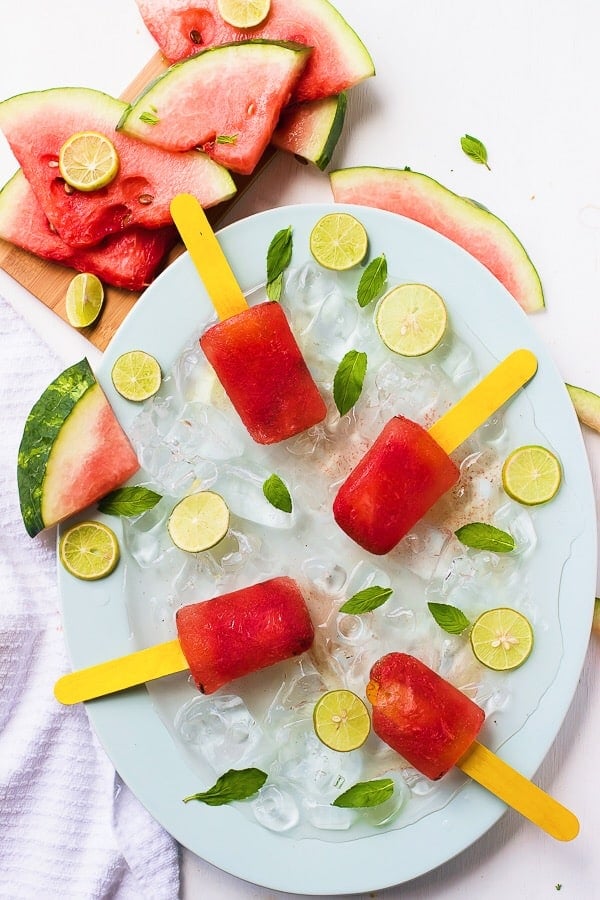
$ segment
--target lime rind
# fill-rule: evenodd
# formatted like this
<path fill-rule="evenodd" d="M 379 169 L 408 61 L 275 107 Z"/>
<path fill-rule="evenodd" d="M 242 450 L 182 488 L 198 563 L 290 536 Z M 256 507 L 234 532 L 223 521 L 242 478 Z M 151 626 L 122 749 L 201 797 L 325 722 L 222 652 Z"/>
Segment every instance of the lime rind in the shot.
<path fill-rule="evenodd" d="M 519 667 L 526 661 L 532 650 L 534 641 L 532 628 L 527 618 L 516 610 L 506 607 L 501 607 L 483 612 L 473 625 L 470 636 L 471 645 L 476 658 L 486 667 L 496 671 L 508 671 Z"/>
<path fill-rule="evenodd" d="M 68 286 L 65 301 L 67 318 L 72 327 L 81 328 L 87 327 L 95 322 L 101 311 L 104 299 L 104 290 L 100 279 L 92 273 L 78 273 L 70 282 Z"/>

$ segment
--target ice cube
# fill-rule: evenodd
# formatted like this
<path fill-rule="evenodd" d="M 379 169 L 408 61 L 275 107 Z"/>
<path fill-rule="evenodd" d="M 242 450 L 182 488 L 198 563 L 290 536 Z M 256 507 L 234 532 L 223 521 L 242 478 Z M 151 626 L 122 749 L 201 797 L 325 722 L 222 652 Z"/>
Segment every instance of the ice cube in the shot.
<path fill-rule="evenodd" d="M 256 799 L 252 801 L 252 810 L 258 822 L 265 827 L 276 832 L 284 832 L 292 828 L 298 823 L 300 816 L 298 806 L 292 794 L 279 785 L 272 783 L 268 783 L 260 790 Z"/>
<path fill-rule="evenodd" d="M 233 694 L 217 694 L 210 697 L 194 697 L 180 708 L 175 718 L 175 729 L 184 741 L 191 746 L 219 773 L 230 767 L 238 767 L 252 760 L 262 739 L 262 731 L 240 697 Z"/>
<path fill-rule="evenodd" d="M 288 513 L 273 506 L 267 499 L 263 490 L 263 485 L 271 473 L 265 470 L 252 469 L 247 467 L 224 465 L 221 469 L 214 488 L 225 500 L 229 508 L 236 516 L 254 523 L 272 528 L 283 529 L 293 528 L 296 518 L 295 512 L 292 505 L 292 512 Z"/>

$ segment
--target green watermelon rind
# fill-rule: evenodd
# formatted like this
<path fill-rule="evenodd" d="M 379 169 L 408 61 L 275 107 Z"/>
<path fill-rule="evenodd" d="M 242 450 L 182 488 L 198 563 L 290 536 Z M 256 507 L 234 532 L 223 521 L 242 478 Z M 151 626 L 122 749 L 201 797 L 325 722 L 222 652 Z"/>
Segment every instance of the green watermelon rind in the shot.
<path fill-rule="evenodd" d="M 328 166 L 343 130 L 347 106 L 347 95 L 345 91 L 337 95 L 319 100 L 309 101 L 298 105 L 298 114 L 310 116 L 312 120 L 308 139 L 302 144 L 294 143 L 293 148 L 287 133 L 288 124 L 285 110 L 278 126 L 271 139 L 271 143 L 280 150 L 293 153 L 299 159 L 313 164 L 322 171 Z M 294 110 L 289 107 L 289 116 L 293 121 Z"/>
<path fill-rule="evenodd" d="M 46 527 L 42 514 L 43 485 L 48 462 L 54 445 L 66 420 L 84 395 L 98 383 L 86 358 L 63 371 L 44 391 L 28 415 L 18 452 L 17 469 L 17 480 L 20 504 L 23 520 L 28 533 L 32 538 Z"/>
<path fill-rule="evenodd" d="M 566 383 L 566 387 L 578 418 L 581 423 L 600 433 L 600 395 L 586 389 Z"/>
<path fill-rule="evenodd" d="M 335 202 L 347 202 L 385 209 L 412 218 L 448 237 L 476 258 L 501 281 L 526 313 L 533 313 L 545 308 L 544 294 L 539 274 L 522 243 L 504 221 L 480 205 L 455 193 L 429 176 L 412 170 L 369 166 L 342 168 L 328 175 Z M 444 228 L 441 214 L 445 213 L 452 222 L 467 225 L 470 235 L 479 242 L 482 237 L 487 237 L 496 250 L 502 251 L 503 261 L 510 261 L 512 275 L 517 285 L 509 285 L 493 267 L 478 248 L 468 241 L 461 242 Z M 429 203 L 440 215 L 440 220 L 434 224 L 410 212 L 407 205 L 394 202 L 393 193 L 394 186 L 409 183 L 418 188 Z M 385 187 L 385 201 L 381 201 L 376 195 L 375 187 L 381 192 Z"/>

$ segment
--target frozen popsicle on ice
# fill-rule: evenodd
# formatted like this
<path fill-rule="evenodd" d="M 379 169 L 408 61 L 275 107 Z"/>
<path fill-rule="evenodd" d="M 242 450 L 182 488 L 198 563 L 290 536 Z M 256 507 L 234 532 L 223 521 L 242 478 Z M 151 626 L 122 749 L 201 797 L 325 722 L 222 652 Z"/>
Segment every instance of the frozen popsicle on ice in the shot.
<path fill-rule="evenodd" d="M 268 444 L 279 442 L 311 427 L 325 418 L 326 407 L 306 364 L 280 304 L 269 301 L 252 306 L 248 305 L 201 207 L 195 197 L 183 194 L 175 197 L 171 205 L 172 216 L 221 321 L 210 327 L 201 337 L 200 344 L 247 430 L 257 443 Z"/>
<path fill-rule="evenodd" d="M 580 825 L 573 814 L 476 740 L 485 720 L 484 711 L 462 692 L 415 657 L 402 652 L 392 652 L 379 659 L 371 669 L 366 695 L 373 708 L 372 715 L 373 730 L 389 746 L 404 757 L 409 764 L 427 777 L 434 780 L 441 778 L 455 765 L 510 806 L 559 840 L 570 840 L 576 837 Z"/>
<path fill-rule="evenodd" d="M 339 488 L 333 504 L 334 519 L 347 535 L 367 551 L 380 555 L 389 552 L 414 526 L 425 513 L 458 481 L 460 473 L 449 454 L 535 374 L 537 363 L 534 353 L 521 349 L 510 354 L 428 430 L 403 416 L 396 416 L 388 422 L 371 447 Z"/>
<path fill-rule="evenodd" d="M 171 674 L 189 669 L 198 688 L 204 693 L 212 693 L 228 682 L 303 653 L 313 644 L 314 630 L 310 614 L 297 583 L 291 577 L 278 577 L 210 599 L 183 607 L 176 613 L 177 639 L 67 674 L 56 682 L 54 692 L 57 699 L 64 704 L 71 704 L 106 695 Z"/>

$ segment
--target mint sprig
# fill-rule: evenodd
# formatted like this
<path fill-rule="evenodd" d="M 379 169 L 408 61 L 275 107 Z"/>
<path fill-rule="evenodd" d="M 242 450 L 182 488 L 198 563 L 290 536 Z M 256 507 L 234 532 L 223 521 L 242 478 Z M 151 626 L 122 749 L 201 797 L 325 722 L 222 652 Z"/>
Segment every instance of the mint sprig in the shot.
<path fill-rule="evenodd" d="M 478 138 L 466 134 L 460 138 L 461 148 L 466 155 L 476 163 L 485 165 L 488 170 L 491 170 L 488 161 L 488 155 L 486 147 Z"/>
<path fill-rule="evenodd" d="M 332 802 L 332 806 L 344 808 L 365 808 L 377 806 L 388 800 L 394 794 L 394 783 L 392 779 L 388 778 L 377 779 L 366 782 L 359 782 L 340 795 Z"/>
<path fill-rule="evenodd" d="M 283 481 L 278 475 L 274 473 L 263 482 L 263 494 L 271 505 L 280 510 L 287 513 L 291 513 L 293 508 L 291 496 L 287 487 Z"/>
<path fill-rule="evenodd" d="M 361 394 L 367 367 L 367 353 L 355 350 L 349 350 L 342 359 L 334 376 L 333 389 L 334 400 L 341 416 L 345 415 L 356 403 Z"/>
<path fill-rule="evenodd" d="M 476 522 L 464 525 L 455 532 L 455 535 L 460 542 L 471 548 L 491 551 L 499 553 L 504 553 L 511 552 L 515 546 L 515 541 L 513 536 L 508 533 L 489 524 Z"/>
<path fill-rule="evenodd" d="M 370 262 L 362 274 L 357 289 L 357 300 L 360 306 L 364 308 L 375 299 L 379 296 L 387 280 L 387 261 L 385 255 L 381 254 Z"/>
<path fill-rule="evenodd" d="M 266 287 L 267 295 L 270 300 L 280 300 L 283 280 L 283 273 L 291 261 L 293 248 L 292 226 L 286 228 L 279 230 L 271 241 L 267 253 L 267 283 Z"/>
<path fill-rule="evenodd" d="M 458 635 L 463 633 L 466 629 L 471 624 L 469 620 L 461 610 L 449 604 L 433 602 L 428 602 L 428 607 L 437 624 L 444 630 L 449 633 Z"/>
<path fill-rule="evenodd" d="M 218 806 L 227 804 L 234 801 L 244 800 L 258 792 L 262 788 L 268 777 L 266 773 L 256 768 L 249 768 L 241 770 L 231 769 L 219 777 L 214 785 L 206 791 L 187 796 L 182 801 L 186 803 L 195 799 L 210 806 Z"/>
<path fill-rule="evenodd" d="M 340 607 L 339 612 L 357 615 L 372 611 L 384 604 L 389 599 L 393 593 L 393 589 L 374 585 L 356 593 L 350 598 Z"/>
<path fill-rule="evenodd" d="M 106 514 L 124 517 L 131 517 L 136 516 L 152 508 L 162 499 L 162 495 L 144 486 L 126 486 L 113 491 L 100 500 L 98 507 L 99 511 Z"/>

